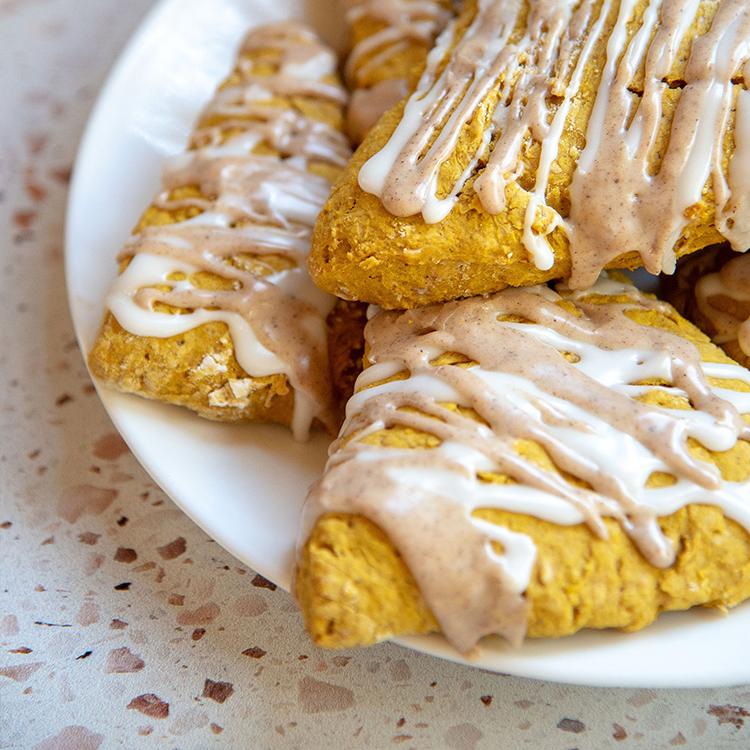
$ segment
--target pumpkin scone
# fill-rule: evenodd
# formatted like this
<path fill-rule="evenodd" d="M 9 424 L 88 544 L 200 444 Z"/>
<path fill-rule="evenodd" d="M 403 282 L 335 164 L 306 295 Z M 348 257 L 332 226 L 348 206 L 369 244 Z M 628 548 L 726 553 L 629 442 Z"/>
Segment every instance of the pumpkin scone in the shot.
<path fill-rule="evenodd" d="M 107 315 L 88 360 L 93 373 L 117 389 L 189 408 L 209 419 L 273 421 L 291 425 L 297 437 L 304 438 L 314 421 L 335 432 L 339 424 L 331 365 L 344 382 L 353 368 L 351 328 L 358 316 L 315 287 L 305 268 L 312 226 L 334 180 L 351 154 L 343 131 L 343 112 L 347 97 L 336 75 L 337 59 L 307 27 L 291 23 L 256 28 L 244 39 L 234 69 L 199 118 L 186 153 L 171 160 L 164 171 L 163 189 L 143 215 L 120 255 L 120 274 L 106 300 Z M 329 352 L 328 338 L 338 343 L 339 350 Z"/>
<path fill-rule="evenodd" d="M 621 279 L 605 275 L 585 293 L 539 286 L 401 312 L 378 312 L 366 327 L 367 361 L 323 478 L 311 489 L 305 508 L 295 576 L 296 594 L 315 643 L 332 648 L 368 644 L 397 635 L 441 631 L 460 652 L 469 653 L 483 636 L 496 633 L 517 644 L 525 637 L 559 637 L 587 628 L 641 629 L 663 612 L 701 605 L 725 609 L 750 596 L 750 375 L 672 308 Z"/>
<path fill-rule="evenodd" d="M 748 185 L 750 98 L 747 93 L 750 26 L 750 7 L 745 0 L 469 0 L 437 41 L 414 93 L 400 106 L 389 111 L 370 132 L 335 187 L 316 225 L 308 267 L 319 286 L 344 298 L 372 302 L 394 310 L 561 278 L 577 290 L 592 285 L 603 268 L 645 268 L 653 274 L 674 272 L 676 258 L 727 239 L 738 252 L 750 247 L 750 191 Z"/>
<path fill-rule="evenodd" d="M 346 17 L 350 29 L 351 47 L 345 65 L 345 76 L 352 93 L 347 112 L 347 131 L 354 142 L 359 143 L 383 114 L 401 101 L 414 89 L 425 66 L 427 55 L 437 36 L 444 28 L 453 15 L 451 0 L 347 0 Z"/>
<path fill-rule="evenodd" d="M 676 274 L 664 286 L 664 295 L 678 310 L 707 334 L 734 359 L 745 366 L 750 368 L 750 254 L 738 255 L 727 247 L 715 247 L 689 257 L 679 264 Z"/>

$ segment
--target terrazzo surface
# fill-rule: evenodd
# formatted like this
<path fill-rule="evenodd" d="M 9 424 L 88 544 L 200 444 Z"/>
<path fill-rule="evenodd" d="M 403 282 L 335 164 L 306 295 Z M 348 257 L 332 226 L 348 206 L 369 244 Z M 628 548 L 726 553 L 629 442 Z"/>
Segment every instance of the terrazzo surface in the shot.
<path fill-rule="evenodd" d="M 73 336 L 63 282 L 63 219 L 69 177 L 78 141 L 95 95 L 116 55 L 151 3 L 141 0 L 0 0 L 0 475 L 0 748 L 34 748 L 38 750 L 96 750 L 100 748 L 334 748 L 385 747 L 470 749 L 491 748 L 701 748 L 750 747 L 750 688 L 681 691 L 609 690 L 573 687 L 500 676 L 439 661 L 389 644 L 361 651 L 326 653 L 310 646 L 292 598 L 233 559 L 183 515 L 146 475 L 115 432 L 95 394 Z"/>

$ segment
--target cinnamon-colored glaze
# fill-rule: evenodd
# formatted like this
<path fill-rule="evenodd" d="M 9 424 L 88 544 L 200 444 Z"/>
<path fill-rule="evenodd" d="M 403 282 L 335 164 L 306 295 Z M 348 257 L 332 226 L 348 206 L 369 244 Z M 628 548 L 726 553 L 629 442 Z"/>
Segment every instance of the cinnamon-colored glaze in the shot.
<path fill-rule="evenodd" d="M 343 167 L 351 153 L 343 133 L 284 104 L 284 97 L 305 97 L 341 105 L 347 100 L 343 88 L 335 82 L 336 58 L 311 31 L 298 24 L 284 23 L 255 29 L 244 40 L 235 74 L 204 110 L 189 152 L 170 161 L 164 173 L 163 191 L 154 202 L 155 207 L 193 217 L 172 224 L 146 226 L 126 244 L 120 258 L 129 262 L 108 297 L 108 306 L 124 329 L 141 336 L 171 336 L 207 322 L 220 320 L 229 326 L 238 363 L 251 377 L 285 373 L 295 392 L 294 432 L 303 439 L 313 419 L 335 429 L 327 346 L 326 318 L 335 300 L 317 290 L 307 275 L 305 264 L 313 223 L 330 190 L 330 181 L 316 173 L 317 168 Z M 191 284 L 191 276 L 207 272 L 225 281 L 219 289 L 207 289 Z M 263 268 L 265 255 L 275 257 L 265 275 L 256 273 L 240 259 L 251 255 Z M 162 305 L 179 308 L 181 314 L 165 315 Z M 181 196 L 178 190 L 189 185 L 197 195 Z M 267 69 L 256 74 L 259 55 Z"/>
<path fill-rule="evenodd" d="M 365 329 L 371 366 L 361 374 L 338 441 L 333 445 L 327 472 L 309 495 L 302 538 L 304 543 L 316 519 L 328 513 L 361 514 L 376 523 L 398 549 L 445 634 L 460 651 L 469 651 L 484 634 L 499 633 L 517 644 L 524 635 L 527 612 L 523 594 L 536 555 L 530 538 L 477 520 L 471 511 L 492 506 L 564 524 L 586 523 L 594 534 L 606 537 L 605 516 L 617 519 L 648 561 L 659 568 L 672 565 L 675 551 L 658 526 L 658 518 L 694 501 L 715 504 L 750 531 L 749 485 L 725 481 L 712 463 L 690 449 L 694 440 L 712 451 L 730 450 L 737 442 L 750 440 L 750 428 L 740 415 L 750 413 L 750 393 L 717 388 L 709 379 L 741 380 L 750 386 L 750 373 L 732 363 L 702 363 L 696 344 L 670 331 L 639 322 L 639 314 L 674 315 L 673 309 L 625 284 L 604 277 L 588 292 L 532 287 L 402 312 L 379 312 Z M 371 446 L 367 436 L 393 428 L 434 436 L 431 448 L 416 450 Z M 531 441 L 542 447 L 560 473 L 527 459 L 517 448 L 518 441 Z M 652 398 L 662 390 L 685 399 L 685 409 L 664 408 Z M 654 472 L 672 476 L 675 482 L 654 489 L 648 482 Z M 510 483 L 488 484 L 481 479 L 482 472 L 509 477 Z M 499 542 L 503 553 L 493 550 L 489 542 Z"/>
<path fill-rule="evenodd" d="M 476 0 L 476 15 L 463 33 L 450 26 L 440 54 L 434 54 L 388 143 L 365 163 L 358 174 L 361 189 L 378 196 L 387 211 L 401 218 L 421 213 L 427 223 L 439 222 L 449 213 L 469 181 L 485 211 L 495 215 L 505 210 L 505 189 L 523 167 L 521 152 L 530 138 L 541 146 L 524 220 L 523 244 L 538 269 L 550 270 L 555 259 L 546 235 L 559 229 L 567 236 L 571 261 L 570 285 L 575 289 L 591 286 L 603 268 L 618 256 L 637 253 L 646 269 L 655 274 L 675 271 L 675 248 L 688 222 L 690 209 L 700 201 L 706 184 L 712 185 L 716 199 L 716 227 L 739 252 L 750 248 L 750 204 L 747 197 L 750 168 L 750 99 L 738 81 L 745 79 L 750 58 L 750 7 L 745 0 L 649 0 L 644 11 L 638 0 Z M 586 131 L 586 139 L 568 190 L 569 206 L 556 211 L 545 202 L 550 174 L 555 165 L 566 119 L 595 53 L 606 42 L 606 57 Z M 452 157 L 462 130 L 488 100 L 494 108 L 483 141 L 455 184 L 439 188 L 440 168 Z M 668 107 L 669 75 L 685 54 L 684 42 L 692 34 L 674 113 Z M 664 118 L 671 117 L 671 131 L 663 152 L 653 153 Z M 708 28 L 690 28 L 700 12 Z M 551 214 L 541 234 L 536 219 Z M 642 81 L 642 94 L 636 97 L 633 80 Z M 730 122 L 734 136 L 725 159 Z"/>

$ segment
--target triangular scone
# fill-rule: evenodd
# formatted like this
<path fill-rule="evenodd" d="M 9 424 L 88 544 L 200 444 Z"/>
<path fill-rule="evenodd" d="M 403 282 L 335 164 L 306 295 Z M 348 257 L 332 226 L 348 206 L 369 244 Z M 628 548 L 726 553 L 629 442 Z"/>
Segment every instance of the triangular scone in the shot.
<path fill-rule="evenodd" d="M 413 90 L 424 68 L 428 52 L 437 36 L 452 17 L 451 0 L 347 0 L 346 19 L 350 27 L 351 47 L 344 69 L 346 80 L 351 90 L 351 97 L 347 111 L 347 131 L 354 142 L 359 143 L 384 112 L 397 104 Z"/>
<path fill-rule="evenodd" d="M 738 255 L 727 247 L 713 247 L 686 259 L 678 265 L 677 273 L 664 284 L 664 295 L 678 310 L 707 334 L 734 359 L 745 366 L 750 368 L 750 254 Z"/>
<path fill-rule="evenodd" d="M 350 372 L 356 359 L 356 336 L 348 336 L 357 319 L 312 285 L 305 264 L 313 222 L 350 151 L 342 130 L 346 95 L 336 75 L 337 58 L 309 29 L 297 24 L 278 24 L 252 30 L 243 43 L 234 70 L 202 113 L 192 136 L 189 151 L 166 165 L 162 192 L 147 210 L 121 254 L 121 273 L 107 299 L 108 314 L 88 360 L 93 373 L 120 390 L 188 407 L 205 417 L 220 420 L 261 420 L 290 424 L 301 438 L 314 420 L 335 431 L 338 422 L 329 361 L 328 337 L 339 343 L 339 350 L 330 352 L 336 376 Z"/>
<path fill-rule="evenodd" d="M 726 609 L 750 595 L 750 376 L 672 308 L 621 280 L 604 277 L 588 292 L 533 287 L 403 312 L 380 312 L 368 324 L 365 335 L 369 362 L 348 405 L 346 421 L 322 479 L 312 488 L 305 507 L 296 572 L 296 594 L 315 643 L 333 648 L 369 644 L 392 636 L 441 630 L 460 651 L 469 652 L 483 635 L 497 633 L 516 643 L 523 637 L 558 637 L 586 628 L 642 629 L 661 612 L 701 605 Z"/>
<path fill-rule="evenodd" d="M 672 272 L 676 258 L 727 238 L 739 252 L 750 247 L 750 192 L 747 181 L 750 138 L 734 138 L 750 123 L 750 97 L 746 91 L 750 8 L 744 0 L 673 0 L 649 3 L 624 0 L 467 0 L 462 13 L 438 40 L 415 93 L 399 108 L 389 111 L 369 134 L 340 179 L 316 225 L 309 265 L 318 286 L 338 295 L 396 309 L 497 291 L 507 285 L 526 286 L 552 279 L 567 279 L 573 288 L 587 288 L 604 268 L 645 266 L 651 273 Z"/>

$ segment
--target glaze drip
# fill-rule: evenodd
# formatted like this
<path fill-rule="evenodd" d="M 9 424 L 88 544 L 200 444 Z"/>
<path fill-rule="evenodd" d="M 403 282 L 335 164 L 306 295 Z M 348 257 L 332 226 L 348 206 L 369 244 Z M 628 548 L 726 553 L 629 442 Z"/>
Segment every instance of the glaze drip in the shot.
<path fill-rule="evenodd" d="M 337 61 L 335 53 L 321 42 L 312 30 L 299 23 L 287 22 L 265 26 L 248 34 L 240 47 L 237 71 L 242 79 L 241 89 L 247 91 L 258 90 L 258 95 L 250 98 L 265 100 L 275 97 L 301 96 L 324 99 L 343 105 L 347 100 L 347 94 L 339 84 L 328 79 L 333 79 L 336 73 Z M 254 53 L 271 53 L 271 59 L 278 69 L 270 75 L 256 75 Z M 219 93 L 219 103 L 223 96 Z"/>
<path fill-rule="evenodd" d="M 460 651 L 469 651 L 484 634 L 498 633 L 517 644 L 524 635 L 527 612 L 523 594 L 533 570 L 536 549 L 530 538 L 479 520 L 471 514 L 479 508 L 496 507 L 566 525 L 584 523 L 598 536 L 606 537 L 605 517 L 615 518 L 650 563 L 661 568 L 673 564 L 675 552 L 657 520 L 690 503 L 714 503 L 750 531 L 749 483 L 729 483 L 694 447 L 697 442 L 711 451 L 731 450 L 739 440 L 750 441 L 750 428 L 741 415 L 750 413 L 750 373 L 733 363 L 702 363 L 696 345 L 676 334 L 637 322 L 642 315 L 674 317 L 674 309 L 623 283 L 604 277 L 587 293 L 538 286 L 404 312 L 378 312 L 366 328 L 370 366 L 361 375 L 323 479 L 312 489 L 307 502 L 303 541 L 317 518 L 328 512 L 363 514 L 379 525 L 399 550 L 447 637 Z M 396 426 L 433 436 L 435 447 L 420 449 L 379 447 L 368 443 L 369 436 Z M 542 448 L 559 472 L 523 455 L 519 441 L 531 441 Z M 658 406 L 654 395 L 679 397 L 682 408 Z M 720 385 L 722 380 L 742 381 L 749 391 L 734 391 Z M 489 472 L 510 479 L 499 484 L 484 480 Z M 669 475 L 671 482 L 651 484 L 653 475 Z"/>
<path fill-rule="evenodd" d="M 169 161 L 163 176 L 163 192 L 153 201 L 154 208 L 177 213 L 185 218 L 173 223 L 143 227 L 125 246 L 120 257 L 127 265 L 110 292 L 107 305 L 123 328 L 138 336 L 171 337 L 213 321 L 228 325 L 238 363 L 249 376 L 286 375 L 295 392 L 293 427 L 296 438 L 305 439 L 314 418 L 335 429 L 328 360 L 326 318 L 335 301 L 312 285 L 305 266 L 312 226 L 330 191 L 330 181 L 311 170 L 344 166 L 350 150 L 342 133 L 291 108 L 283 97 L 303 97 L 339 104 L 346 99 L 342 88 L 335 81 L 336 58 L 309 30 L 296 24 L 280 24 L 255 30 L 246 37 L 235 73 L 205 109 L 192 139 L 192 150 Z M 195 280 L 198 273 L 210 273 L 219 280 L 207 288 Z M 271 72 L 265 75 L 254 73 L 259 58 Z M 163 305 L 176 310 L 176 314 L 166 314 Z"/>
<path fill-rule="evenodd" d="M 747 202 L 750 167 L 750 101 L 742 84 L 750 59 L 750 7 L 742 0 L 651 0 L 645 6 L 632 0 L 477 0 L 474 18 L 459 39 L 455 21 L 447 33 L 454 41 L 432 57 L 389 142 L 363 165 L 358 176 L 362 189 L 379 197 L 387 211 L 403 217 L 420 213 L 427 223 L 442 221 L 471 182 L 483 209 L 494 215 L 505 210 L 506 188 L 524 174 L 524 151 L 533 141 L 540 149 L 523 219 L 522 242 L 538 270 L 550 270 L 556 261 L 550 235 L 559 230 L 566 236 L 572 263 L 570 283 L 573 288 L 590 287 L 604 267 L 621 255 L 636 253 L 650 273 L 674 272 L 676 248 L 707 185 L 713 188 L 716 204 L 715 226 L 740 252 L 750 247 L 750 207 Z M 586 129 L 585 145 L 577 159 L 566 201 L 547 202 L 550 176 L 569 155 L 560 153 L 561 139 L 570 123 L 584 81 L 594 75 L 600 78 Z M 484 118 L 484 137 L 453 185 L 439 189 L 441 169 L 453 157 L 464 126 L 478 116 Z M 734 133 L 728 168 L 723 161 L 729 132 Z M 658 142 L 664 124 L 671 121 L 667 144 Z M 677 97 L 670 94 L 671 85 L 682 89 Z M 684 80 L 672 78 L 676 69 Z"/>

